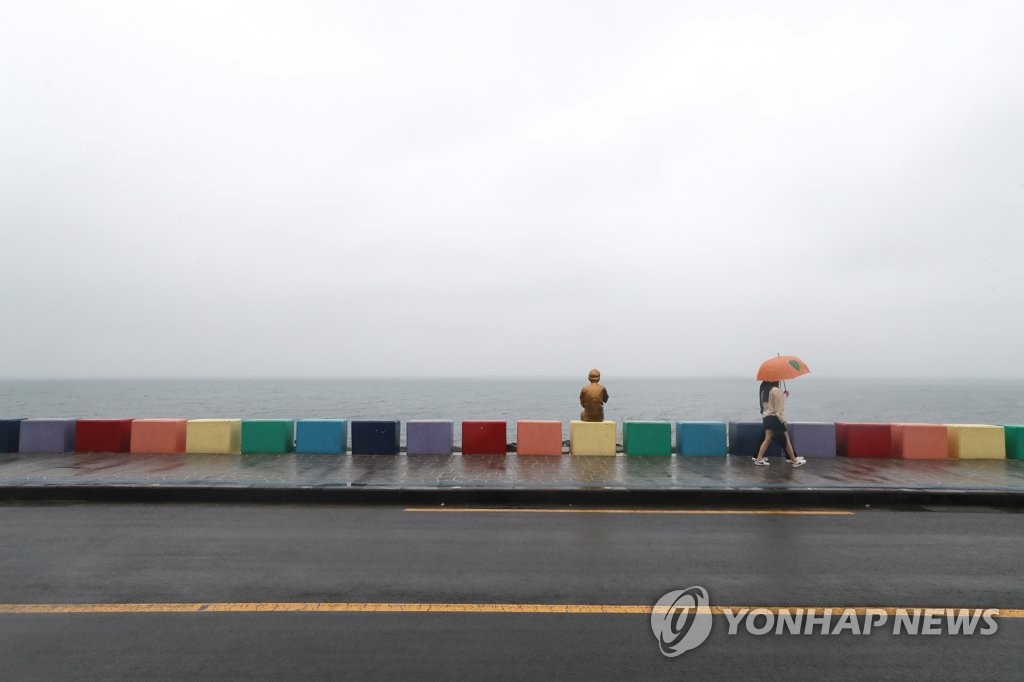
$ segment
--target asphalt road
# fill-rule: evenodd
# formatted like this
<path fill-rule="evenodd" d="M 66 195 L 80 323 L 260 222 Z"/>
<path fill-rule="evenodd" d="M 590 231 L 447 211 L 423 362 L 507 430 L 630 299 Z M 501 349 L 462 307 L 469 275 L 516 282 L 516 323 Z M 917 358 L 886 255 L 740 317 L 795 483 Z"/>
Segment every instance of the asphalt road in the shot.
<path fill-rule="evenodd" d="M 996 511 L 907 511 L 855 510 L 849 515 L 656 514 L 415 512 L 389 507 L 350 507 L 77 504 L 53 506 L 0 506 L 0 604 L 339 603 L 650 605 L 668 591 L 698 585 L 707 589 L 712 605 L 1024 608 L 1022 514 Z M 661 656 L 647 614 L 262 612 L 243 612 L 0 614 L 0 677 L 7 679 L 261 678 L 266 679 L 584 678 L 875 679 L 1019 679 L 1024 663 L 1024 619 L 1001 619 L 993 636 L 893 635 L 889 626 L 867 635 L 813 636 L 729 634 L 726 619 L 717 615 L 706 643 L 674 659 Z"/>

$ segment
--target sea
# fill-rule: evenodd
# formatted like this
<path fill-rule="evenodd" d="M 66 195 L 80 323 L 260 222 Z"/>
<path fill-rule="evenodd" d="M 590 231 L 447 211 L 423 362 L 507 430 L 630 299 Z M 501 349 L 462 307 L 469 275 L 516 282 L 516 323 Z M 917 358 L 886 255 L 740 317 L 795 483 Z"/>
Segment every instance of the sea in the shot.
<path fill-rule="evenodd" d="M 569 420 L 579 418 L 578 396 L 585 379 L 488 379 L 178 379 L 0 381 L 0 418 L 38 417 L 85 418 L 326 418 L 407 420 L 440 419 L 455 421 L 476 419 L 508 421 L 509 442 L 514 441 L 516 419 L 559 419 L 566 434 Z M 812 421 L 1024 424 L 1024 380 L 834 379 L 808 375 L 786 383 L 790 391 L 785 413 L 790 421 Z M 604 416 L 619 423 L 629 420 L 706 421 L 759 421 L 756 381 L 736 378 L 617 379 L 608 377 L 603 382 L 611 396 Z"/>

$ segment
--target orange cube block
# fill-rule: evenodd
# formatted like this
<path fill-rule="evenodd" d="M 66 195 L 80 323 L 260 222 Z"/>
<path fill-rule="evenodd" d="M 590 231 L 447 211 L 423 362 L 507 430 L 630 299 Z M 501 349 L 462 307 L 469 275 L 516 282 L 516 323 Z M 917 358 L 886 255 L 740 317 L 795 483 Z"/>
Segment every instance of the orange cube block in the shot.
<path fill-rule="evenodd" d="M 517 455 L 562 455 L 562 424 L 558 421 L 536 420 L 518 420 L 517 425 Z"/>
<path fill-rule="evenodd" d="M 137 419 L 132 422 L 130 452 L 140 454 L 144 453 L 165 454 L 185 454 L 187 419 Z"/>
<path fill-rule="evenodd" d="M 948 447 L 947 428 L 943 425 L 906 423 L 892 424 L 892 449 L 893 457 L 907 459 L 946 459 Z"/>

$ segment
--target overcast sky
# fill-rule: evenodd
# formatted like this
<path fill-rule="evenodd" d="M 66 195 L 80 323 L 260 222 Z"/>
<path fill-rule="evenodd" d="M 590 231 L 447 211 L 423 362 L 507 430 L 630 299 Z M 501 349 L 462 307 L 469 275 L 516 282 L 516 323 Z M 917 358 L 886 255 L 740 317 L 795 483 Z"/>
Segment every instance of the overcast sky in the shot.
<path fill-rule="evenodd" d="M 1024 4 L 1018 2 L 623 1 L 239 2 L 8 2 L 0 15 L 0 377 L 583 376 L 594 365 L 610 376 L 747 376 L 775 353 L 800 355 L 816 374 L 838 376 L 1024 377 Z"/>

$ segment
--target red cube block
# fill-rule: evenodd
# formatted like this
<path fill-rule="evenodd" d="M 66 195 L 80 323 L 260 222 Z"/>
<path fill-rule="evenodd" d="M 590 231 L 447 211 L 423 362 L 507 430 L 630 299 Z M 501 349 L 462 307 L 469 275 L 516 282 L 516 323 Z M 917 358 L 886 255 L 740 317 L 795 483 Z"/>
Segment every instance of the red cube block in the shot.
<path fill-rule="evenodd" d="M 837 452 L 841 456 L 887 458 L 892 457 L 892 430 L 890 424 L 868 424 L 836 423 Z"/>
<path fill-rule="evenodd" d="M 132 419 L 81 419 L 76 421 L 75 442 L 75 452 L 99 452 L 126 453 L 130 451 Z"/>
<path fill-rule="evenodd" d="M 506 454 L 506 421 L 462 421 L 462 454 Z"/>

